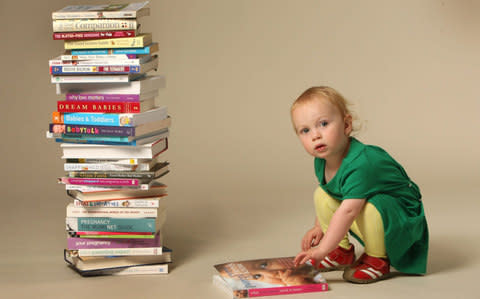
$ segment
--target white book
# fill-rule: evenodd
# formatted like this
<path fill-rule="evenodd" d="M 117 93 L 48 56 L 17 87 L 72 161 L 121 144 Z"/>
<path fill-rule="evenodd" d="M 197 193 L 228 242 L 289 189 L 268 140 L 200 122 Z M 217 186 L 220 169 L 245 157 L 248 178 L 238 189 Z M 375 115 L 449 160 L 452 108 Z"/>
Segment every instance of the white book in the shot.
<path fill-rule="evenodd" d="M 89 202 L 81 201 L 77 199 L 74 200 L 73 205 L 79 207 L 106 207 L 123 208 L 127 207 L 140 208 L 158 208 L 160 205 L 159 200 L 160 202 L 161 198 L 153 198 L 149 199 L 139 199 L 121 200 L 101 201 L 93 202 Z"/>
<path fill-rule="evenodd" d="M 99 217 L 122 218 L 136 218 L 157 217 L 158 213 L 158 208 L 141 208 L 127 207 L 123 208 L 113 207 L 107 207 L 97 206 L 91 207 L 77 206 L 72 203 L 67 204 L 66 215 L 68 217 Z M 164 206 L 160 207 L 164 209 Z"/>
<path fill-rule="evenodd" d="M 51 83 L 68 83 L 72 84 L 85 83 L 126 83 L 139 78 L 144 74 L 121 74 L 119 75 L 65 75 L 51 76 Z"/>
<path fill-rule="evenodd" d="M 107 248 L 85 249 L 80 249 L 76 250 L 79 257 L 92 256 L 131 256 L 154 255 L 162 255 L 162 247 L 145 247 L 143 248 Z"/>
<path fill-rule="evenodd" d="M 141 94 L 165 87 L 166 83 L 164 76 L 146 76 L 137 80 L 128 82 L 118 83 L 104 82 L 106 83 L 94 83 L 82 82 L 86 84 L 81 84 L 64 82 L 56 84 L 56 94 L 77 93 L 102 94 Z M 67 77 L 66 75 L 61 77 Z"/>
<path fill-rule="evenodd" d="M 127 159 L 131 158 L 148 159 L 152 159 L 167 149 L 168 145 L 167 138 L 163 138 L 154 142 L 136 146 L 112 146 L 108 145 L 86 144 L 64 143 L 61 144 L 63 154 L 62 158 L 79 158 L 112 159 Z"/>
<path fill-rule="evenodd" d="M 92 19 L 115 18 L 120 18 L 124 19 L 133 18 L 138 18 L 144 16 L 148 16 L 151 10 L 147 7 L 149 0 L 144 2 L 125 4 L 112 4 L 90 5 L 70 5 L 56 11 L 52 12 L 52 20 L 61 19 Z"/>

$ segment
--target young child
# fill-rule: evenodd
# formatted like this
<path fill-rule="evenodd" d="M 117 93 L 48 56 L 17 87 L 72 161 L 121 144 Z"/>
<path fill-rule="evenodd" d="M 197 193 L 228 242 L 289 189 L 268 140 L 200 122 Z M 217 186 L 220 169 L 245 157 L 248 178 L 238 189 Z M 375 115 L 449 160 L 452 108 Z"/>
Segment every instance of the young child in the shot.
<path fill-rule="evenodd" d="M 389 154 L 379 147 L 365 144 L 350 136 L 352 132 L 352 115 L 347 106 L 346 100 L 335 90 L 329 87 L 312 87 L 304 92 L 291 106 L 291 116 L 295 131 L 306 151 L 314 157 L 314 166 L 319 185 L 314 194 L 316 214 L 315 225 L 306 233 L 301 242 L 301 252 L 293 259 L 296 265 L 311 262 L 322 271 L 344 270 L 343 277 L 346 281 L 357 283 L 369 283 L 390 277 L 390 264 L 402 273 L 425 274 L 428 249 L 428 230 L 419 188 L 407 175 L 404 169 Z M 354 248 L 347 236 L 348 231 L 365 247 L 365 252 L 356 262 Z"/>

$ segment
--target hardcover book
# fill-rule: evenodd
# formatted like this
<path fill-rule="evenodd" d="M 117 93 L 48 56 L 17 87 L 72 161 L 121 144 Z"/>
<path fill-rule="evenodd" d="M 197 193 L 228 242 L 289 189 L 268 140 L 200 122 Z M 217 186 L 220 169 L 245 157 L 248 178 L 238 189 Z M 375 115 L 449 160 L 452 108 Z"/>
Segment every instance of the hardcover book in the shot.
<path fill-rule="evenodd" d="M 148 16 L 150 11 L 147 6 L 149 1 L 144 2 L 125 4 L 113 4 L 91 5 L 73 5 L 67 6 L 59 10 L 52 12 L 52 20 L 61 19 L 91 19 L 114 18 L 138 18 L 144 16 Z"/>
<path fill-rule="evenodd" d="M 237 261 L 214 265 L 217 272 L 213 277 L 213 284 L 229 294 L 233 298 L 243 298 L 263 296 L 304 293 L 326 291 L 329 289 L 326 281 L 320 272 L 311 265 L 303 265 L 295 267 L 293 261 L 294 257 L 283 257 L 279 258 L 272 258 Z"/>
<path fill-rule="evenodd" d="M 155 104 L 154 98 L 139 102 L 112 102 L 90 101 L 57 101 L 57 111 L 61 113 L 72 113 L 76 112 L 87 113 L 118 113 L 116 114 L 125 113 L 138 113 L 145 112 L 153 108 Z"/>

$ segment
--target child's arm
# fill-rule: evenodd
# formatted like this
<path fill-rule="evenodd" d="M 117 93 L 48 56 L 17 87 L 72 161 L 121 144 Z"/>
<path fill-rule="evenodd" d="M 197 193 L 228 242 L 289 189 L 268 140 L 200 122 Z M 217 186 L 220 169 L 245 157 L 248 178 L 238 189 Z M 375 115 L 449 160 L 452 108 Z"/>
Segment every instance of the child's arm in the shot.
<path fill-rule="evenodd" d="M 323 232 L 319 223 L 318 218 L 315 218 L 315 223 L 314 227 L 307 231 L 303 238 L 301 242 L 301 248 L 304 252 L 305 251 L 309 249 L 313 246 L 317 246 L 319 243 L 323 236 Z"/>
<path fill-rule="evenodd" d="M 333 215 L 328 228 L 324 236 L 321 240 L 319 246 L 301 252 L 295 257 L 294 262 L 296 265 L 303 264 L 313 258 L 318 264 L 324 259 L 326 255 L 335 249 L 348 231 L 357 215 L 359 214 L 365 203 L 366 199 L 347 199 L 342 201 L 339 207 Z"/>

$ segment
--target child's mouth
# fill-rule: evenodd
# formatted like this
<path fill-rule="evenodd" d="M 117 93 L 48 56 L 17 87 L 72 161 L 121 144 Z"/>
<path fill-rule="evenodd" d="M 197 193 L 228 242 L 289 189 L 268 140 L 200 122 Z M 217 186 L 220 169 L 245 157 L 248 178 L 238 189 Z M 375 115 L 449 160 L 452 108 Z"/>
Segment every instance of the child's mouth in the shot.
<path fill-rule="evenodd" d="M 322 144 L 315 146 L 315 150 L 318 151 L 324 151 L 326 147 L 326 146 L 325 144 Z"/>

